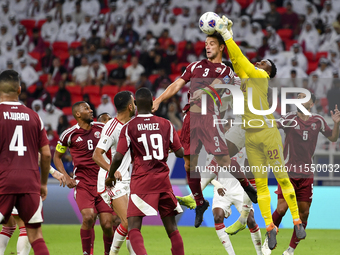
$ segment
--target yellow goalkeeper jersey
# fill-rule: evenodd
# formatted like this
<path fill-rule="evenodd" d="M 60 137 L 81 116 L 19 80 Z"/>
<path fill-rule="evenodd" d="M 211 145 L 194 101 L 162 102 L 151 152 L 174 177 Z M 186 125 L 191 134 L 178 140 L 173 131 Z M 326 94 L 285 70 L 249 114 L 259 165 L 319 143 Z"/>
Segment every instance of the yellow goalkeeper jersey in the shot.
<path fill-rule="evenodd" d="M 242 117 L 242 121 L 245 123 L 241 125 L 245 129 L 264 129 L 276 127 L 276 123 L 272 114 L 266 115 L 258 115 L 251 112 L 248 106 L 248 102 L 250 98 L 248 98 L 249 92 L 250 87 L 252 91 L 252 103 L 253 107 L 257 110 L 269 110 L 269 104 L 267 99 L 268 89 L 268 82 L 270 78 L 267 72 L 261 69 L 257 68 L 244 56 L 240 49 L 232 38 L 224 42 L 227 46 L 228 52 L 236 74 L 242 79 L 241 89 L 243 93 L 244 97 L 244 114 Z"/>

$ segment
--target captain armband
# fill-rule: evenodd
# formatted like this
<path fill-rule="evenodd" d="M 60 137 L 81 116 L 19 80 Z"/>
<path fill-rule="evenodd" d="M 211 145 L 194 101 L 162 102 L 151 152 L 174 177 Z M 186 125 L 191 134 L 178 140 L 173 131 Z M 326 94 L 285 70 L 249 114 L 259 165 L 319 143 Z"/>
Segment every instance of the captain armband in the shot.
<path fill-rule="evenodd" d="M 61 153 L 65 153 L 67 149 L 67 146 L 64 146 L 58 143 L 56 147 L 56 151 L 60 152 Z"/>

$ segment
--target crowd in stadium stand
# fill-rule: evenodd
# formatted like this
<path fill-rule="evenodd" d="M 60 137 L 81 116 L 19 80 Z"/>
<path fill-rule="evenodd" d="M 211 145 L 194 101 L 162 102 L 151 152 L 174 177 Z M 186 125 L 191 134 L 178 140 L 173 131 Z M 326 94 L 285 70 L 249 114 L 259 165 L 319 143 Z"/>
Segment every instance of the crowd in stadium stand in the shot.
<path fill-rule="evenodd" d="M 318 100 L 314 111 L 325 116 L 339 101 L 340 95 L 339 71 L 340 55 L 340 1 L 308 0 L 185 0 L 119 0 L 115 1 L 105 0 L 0 0 L 0 50 L 0 70 L 13 69 L 19 72 L 22 78 L 22 93 L 19 100 L 37 111 L 51 131 L 49 135 L 58 134 L 74 123 L 71 112 L 71 105 L 75 102 L 82 100 L 89 102 L 97 114 L 108 112 L 114 115 L 115 111 L 112 101 L 115 94 L 121 90 L 135 91 L 141 87 L 147 87 L 153 91 L 155 97 L 161 94 L 167 86 L 179 76 L 190 62 L 205 58 L 205 34 L 200 31 L 197 21 L 205 11 L 213 11 L 221 16 L 225 15 L 233 20 L 234 40 L 240 45 L 243 52 L 253 62 L 266 58 L 272 59 L 278 67 L 278 73 L 270 86 L 301 87 L 307 88 L 314 92 Z M 181 129 L 182 123 L 181 108 L 187 102 L 186 86 L 181 93 L 168 102 L 162 104 L 156 115 L 171 119 L 177 130 Z M 228 59 L 226 50 L 224 61 Z"/>

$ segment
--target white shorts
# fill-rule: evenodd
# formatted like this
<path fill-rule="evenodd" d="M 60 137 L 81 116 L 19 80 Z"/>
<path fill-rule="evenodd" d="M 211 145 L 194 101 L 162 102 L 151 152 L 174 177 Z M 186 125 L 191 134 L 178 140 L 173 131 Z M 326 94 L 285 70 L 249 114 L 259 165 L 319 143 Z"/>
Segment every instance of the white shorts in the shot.
<path fill-rule="evenodd" d="M 219 208 L 223 209 L 225 214 L 225 218 L 228 218 L 231 214 L 232 213 L 231 209 L 231 205 L 234 205 L 238 211 L 240 213 L 241 213 L 243 204 L 243 192 L 236 194 L 225 194 L 223 197 L 219 195 L 216 189 L 214 189 L 214 194 L 213 201 L 212 210 L 215 208 Z M 253 208 L 250 209 L 253 210 Z"/>
<path fill-rule="evenodd" d="M 241 128 L 241 125 L 234 125 L 236 126 L 232 126 L 225 134 L 225 138 L 234 144 L 235 144 L 239 151 L 240 150 L 244 147 L 245 147 L 245 130 Z"/>
<path fill-rule="evenodd" d="M 130 191 L 130 181 L 117 181 L 116 185 L 112 188 L 108 190 L 108 189 L 104 191 L 104 192 L 100 194 L 104 201 L 105 202 L 111 207 L 111 200 L 113 200 L 123 196 L 126 195 L 129 197 Z"/>

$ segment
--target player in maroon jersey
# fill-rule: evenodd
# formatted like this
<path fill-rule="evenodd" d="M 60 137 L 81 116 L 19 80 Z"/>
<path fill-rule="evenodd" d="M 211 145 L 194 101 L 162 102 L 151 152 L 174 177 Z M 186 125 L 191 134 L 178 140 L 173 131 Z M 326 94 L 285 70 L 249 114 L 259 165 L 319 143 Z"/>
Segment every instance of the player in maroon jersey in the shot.
<path fill-rule="evenodd" d="M 18 73 L 12 70 L 5 70 L 0 75 L 0 132 L 1 132 L 0 145 L 0 223 L 6 223 L 11 215 L 14 205 L 17 209 L 20 217 L 25 223 L 28 238 L 36 255 L 45 255 L 49 253 L 42 235 L 41 224 L 43 222 L 42 207 L 42 200 L 46 199 L 47 193 L 47 182 L 51 158 L 49 143 L 43 123 L 37 113 L 18 102 L 18 97 L 21 91 L 20 82 Z M 38 159 L 38 152 L 41 152 L 41 174 L 39 174 Z"/>
<path fill-rule="evenodd" d="M 180 138 L 184 148 L 184 157 L 188 183 L 196 202 L 196 209 L 195 227 L 199 227 L 203 220 L 203 214 L 210 204 L 203 196 L 200 183 L 200 173 L 196 171 L 199 153 L 203 144 L 208 154 L 214 155 L 219 166 L 226 167 L 233 163 L 230 159 L 226 142 L 224 135 L 219 125 L 214 125 L 214 120 L 219 118 L 215 113 L 213 98 L 207 97 L 207 115 L 201 115 L 201 97 L 203 93 L 212 94 L 218 94 L 214 88 L 215 84 L 225 83 L 229 83 L 233 84 L 234 77 L 234 73 L 231 68 L 222 63 L 222 55 L 225 48 L 225 42 L 219 34 L 207 35 L 205 48 L 207 52 L 207 59 L 194 62 L 188 65 L 181 77 L 171 84 L 168 87 L 153 103 L 153 113 L 157 110 L 161 102 L 170 98 L 176 94 L 186 83 L 190 82 L 190 96 L 189 103 L 185 106 L 183 110 L 186 114 L 184 118 L 183 126 Z M 255 189 L 249 184 L 245 175 L 240 171 L 230 173 L 237 178 L 248 195 L 253 202 L 257 203 L 257 197 Z"/>
<path fill-rule="evenodd" d="M 282 128 L 285 133 L 284 155 L 287 169 L 288 168 L 290 180 L 294 187 L 297 199 L 300 217 L 304 228 L 306 228 L 313 194 L 313 185 L 314 171 L 315 167 L 312 163 L 312 158 L 314 154 L 317 142 L 319 131 L 332 142 L 336 142 L 339 136 L 340 113 L 336 106 L 335 110 L 331 112 L 331 116 L 334 122 L 334 126 L 333 130 L 329 127 L 323 117 L 317 114 L 306 115 L 301 112 L 299 108 L 297 112 L 289 113 L 278 122 L 278 128 Z M 278 195 L 278 201 L 277 208 L 272 215 L 274 224 L 278 227 L 289 206 L 284 199 L 279 184 L 276 192 Z M 299 242 L 294 231 L 288 249 L 282 254 L 289 255 L 294 254 L 294 251 Z M 310 112 L 315 102 L 315 97 L 313 93 L 309 102 L 302 105 Z M 300 93 L 297 98 L 305 98 L 306 94 Z M 264 250 L 266 248 L 264 243 Z"/>
<path fill-rule="evenodd" d="M 141 88 L 136 93 L 136 103 L 138 111 L 138 115 L 124 126 L 121 130 L 116 152 L 111 165 L 109 175 L 105 183 L 107 187 L 112 187 L 115 182 L 114 174 L 119 167 L 126 152 L 131 149 L 134 161 L 130 185 L 130 194 L 127 214 L 128 220 L 128 233 L 132 247 L 137 255 L 147 254 L 140 231 L 143 217 L 146 216 L 157 215 L 157 211 L 159 211 L 163 224 L 172 243 L 172 254 L 180 255 L 184 254 L 183 242 L 176 223 L 175 215 L 182 212 L 181 208 L 176 199 L 173 192 L 169 177 L 169 169 L 166 162 L 170 148 L 175 152 L 176 157 L 184 157 L 183 149 L 178 136 L 172 124 L 168 120 L 152 115 L 151 110 L 153 104 L 151 92 L 145 88 Z"/>
<path fill-rule="evenodd" d="M 103 233 L 104 246 L 105 250 L 105 254 L 109 254 L 113 235 L 112 225 L 113 221 L 112 210 L 103 200 L 97 192 L 97 178 L 99 167 L 92 159 L 93 152 L 99 140 L 101 131 L 104 125 L 103 123 L 93 122 L 93 112 L 90 107 L 85 101 L 75 103 L 72 107 L 72 112 L 74 117 L 79 123 L 64 131 L 61 135 L 54 156 L 54 161 L 56 168 L 66 176 L 66 183 L 69 188 L 74 188 L 74 195 L 79 209 L 82 215 L 83 219 L 80 233 L 82 242 L 83 254 L 92 254 L 93 249 L 94 233 L 93 227 L 98 213 Z M 74 177 L 72 180 L 65 170 L 62 162 L 62 158 L 68 147 L 72 156 L 74 167 Z"/>

